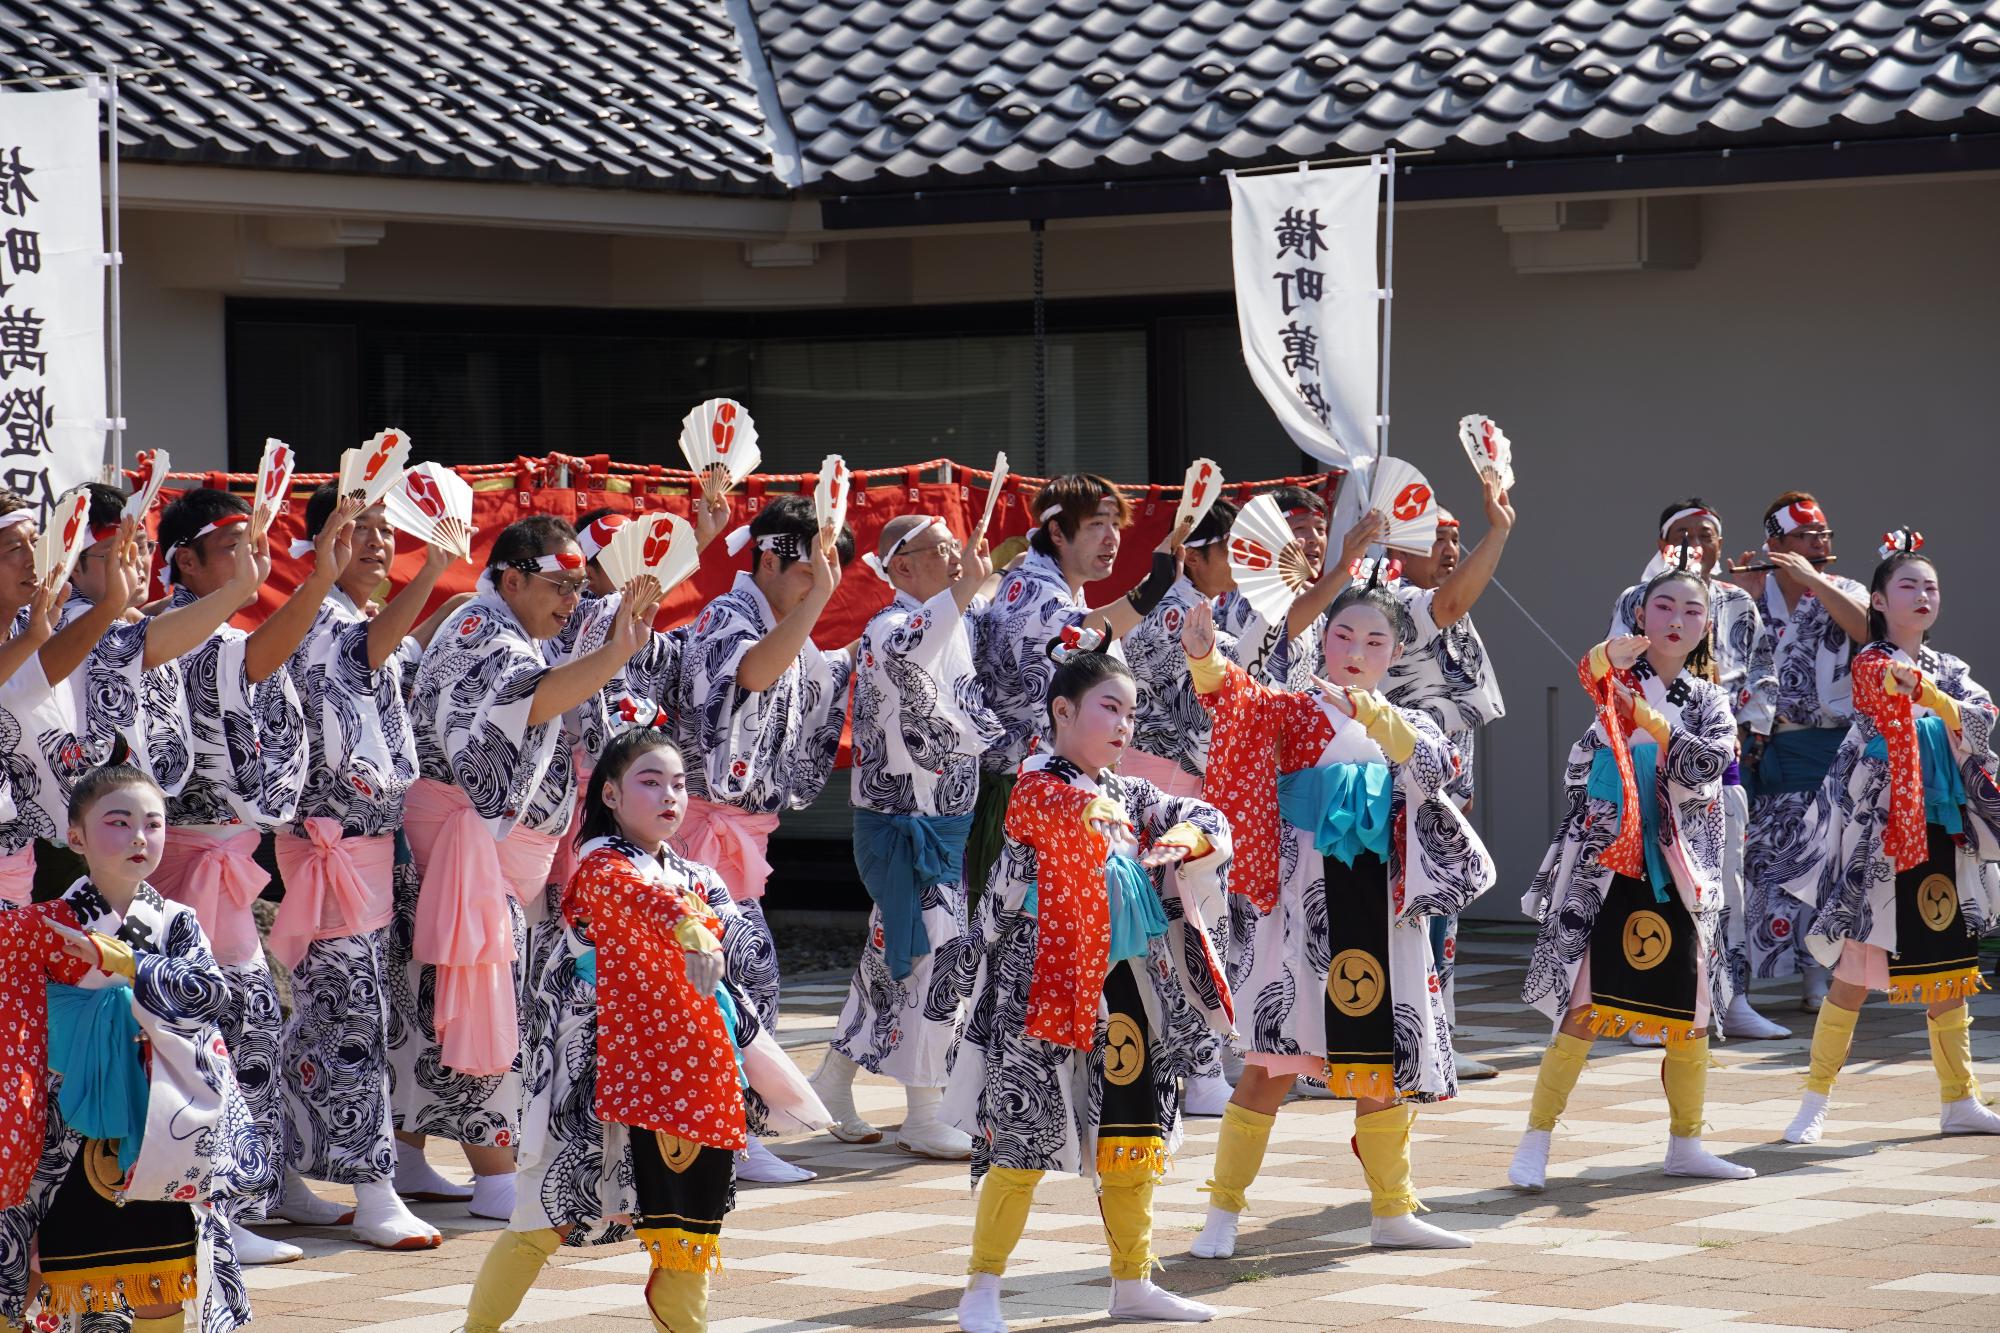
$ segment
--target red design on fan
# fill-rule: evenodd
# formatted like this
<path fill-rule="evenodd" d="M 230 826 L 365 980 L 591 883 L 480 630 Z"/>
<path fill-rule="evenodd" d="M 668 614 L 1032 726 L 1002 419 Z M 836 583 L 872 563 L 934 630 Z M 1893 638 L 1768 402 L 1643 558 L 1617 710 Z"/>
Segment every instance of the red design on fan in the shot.
<path fill-rule="evenodd" d="M 405 488 L 410 498 L 426 516 L 434 519 L 442 516 L 445 511 L 444 501 L 434 479 L 426 473 L 414 472 L 406 475 Z"/>
<path fill-rule="evenodd" d="M 63 530 L 63 546 L 66 551 L 77 535 L 86 514 L 88 501 L 87 496 L 79 496 L 72 506 Z"/>
<path fill-rule="evenodd" d="M 1487 420 L 1482 424 L 1481 439 L 1484 451 L 1489 459 L 1497 461 L 1498 449 L 1494 441 L 1496 430 L 1495 424 L 1491 420 Z"/>
<path fill-rule="evenodd" d="M 733 443 L 736 431 L 735 422 L 737 407 L 733 402 L 725 402 L 718 409 L 714 420 L 711 425 L 711 440 L 719 454 L 726 454 Z"/>
<path fill-rule="evenodd" d="M 665 515 L 654 519 L 646 537 L 643 550 L 643 562 L 648 565 L 654 565 L 665 559 L 671 548 L 671 529 Z"/>
<path fill-rule="evenodd" d="M 288 448 L 280 446 L 271 456 L 271 470 L 265 480 L 265 488 L 262 498 L 267 501 L 276 501 L 287 484 L 290 467 L 290 456 Z"/>
<path fill-rule="evenodd" d="M 1408 521 L 1420 517 L 1430 505 L 1433 496 L 1429 487 L 1422 483 L 1412 482 L 1396 495 L 1392 507 L 1392 516 L 1399 520 Z"/>
<path fill-rule="evenodd" d="M 1262 545 L 1246 538 L 1232 537 L 1228 545 L 1232 559 L 1246 568 L 1255 571 L 1270 569 L 1275 563 L 1275 555 Z"/>
<path fill-rule="evenodd" d="M 399 437 L 392 432 L 383 437 L 375 452 L 367 461 L 363 470 L 363 478 L 372 482 L 386 464 L 392 451 L 396 447 Z"/>
<path fill-rule="evenodd" d="M 1211 480 L 1214 470 L 1205 463 L 1198 474 L 1193 498 L 1193 502 L 1197 507 L 1205 501 L 1211 488 Z"/>

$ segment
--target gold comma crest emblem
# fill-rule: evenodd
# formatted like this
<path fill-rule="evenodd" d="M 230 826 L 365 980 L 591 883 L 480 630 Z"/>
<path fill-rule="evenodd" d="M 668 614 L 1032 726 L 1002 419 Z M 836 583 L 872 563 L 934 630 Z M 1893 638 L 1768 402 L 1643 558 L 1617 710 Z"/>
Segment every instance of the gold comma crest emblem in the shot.
<path fill-rule="evenodd" d="M 1113 1013 L 1108 1021 L 1105 1056 L 1105 1078 L 1115 1086 L 1127 1086 L 1137 1079 L 1145 1063 L 1145 1046 L 1142 1030 L 1132 1017 L 1122 1013 Z"/>
<path fill-rule="evenodd" d="M 84 1142 L 82 1166 L 88 1183 L 101 1198 L 116 1203 L 125 1178 L 118 1161 L 118 1144 L 116 1140 L 89 1139 Z"/>
<path fill-rule="evenodd" d="M 1370 1014 L 1379 1006 L 1386 989 L 1382 965 L 1370 952 L 1360 949 L 1348 949 L 1337 955 L 1329 967 L 1327 987 L 1328 995 L 1338 1012 L 1347 1017 L 1356 1018 Z"/>
<path fill-rule="evenodd" d="M 683 1173 L 693 1164 L 700 1151 L 700 1144 L 690 1139 L 680 1137 L 661 1131 L 655 1131 L 657 1145 L 662 1159 L 674 1173 Z"/>
<path fill-rule="evenodd" d="M 1622 940 L 1625 960 L 1634 969 L 1640 971 L 1650 970 L 1660 964 L 1670 951 L 1673 937 L 1671 928 L 1665 919 L 1655 912 L 1642 910 L 1634 913 L 1628 918 L 1623 931 Z"/>
<path fill-rule="evenodd" d="M 1940 874 L 1933 874 L 1926 877 L 1919 886 L 1917 896 L 1918 910 L 1926 926 L 1933 931 L 1943 931 L 1953 923 L 1957 915 L 1956 886 L 1950 877 Z"/>

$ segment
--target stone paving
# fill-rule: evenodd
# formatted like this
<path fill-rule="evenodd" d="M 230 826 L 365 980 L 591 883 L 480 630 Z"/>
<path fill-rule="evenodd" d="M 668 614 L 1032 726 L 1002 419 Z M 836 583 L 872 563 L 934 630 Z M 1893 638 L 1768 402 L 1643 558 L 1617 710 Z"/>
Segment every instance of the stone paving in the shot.
<path fill-rule="evenodd" d="M 1709 1089 L 1709 1145 L 1757 1168 L 1756 1180 L 1703 1184 L 1659 1175 L 1666 1134 L 1658 1052 L 1603 1040 L 1558 1130 L 1547 1193 L 1525 1196 L 1504 1185 L 1548 1027 L 1517 1002 L 1523 935 L 1489 928 L 1463 939 L 1459 1010 L 1463 1046 L 1503 1071 L 1419 1117 L 1415 1179 L 1435 1221 L 1475 1235 L 1469 1251 L 1377 1254 L 1365 1246 L 1368 1212 L 1346 1104 L 1296 1099 L 1281 1113 L 1234 1260 L 1200 1261 L 1185 1254 L 1202 1216 L 1218 1121 L 1197 1119 L 1157 1196 L 1155 1242 L 1166 1286 L 1219 1307 L 1218 1330 L 1537 1328 L 1541 1329 L 1926 1330 L 2000 1327 L 2000 1139 L 1938 1137 L 1937 1097 L 1920 1010 L 1870 1005 L 1820 1145 L 1793 1148 L 1776 1141 L 1796 1105 L 1811 1027 L 1792 986 L 1758 988 L 1764 1012 L 1795 1027 L 1790 1040 L 1720 1045 Z M 715 1283 L 711 1333 L 834 1333 L 835 1329 L 950 1329 L 969 1244 L 973 1206 L 964 1166 L 914 1160 L 888 1144 L 853 1148 L 822 1137 L 778 1143 L 781 1154 L 820 1173 L 802 1186 L 744 1188 L 725 1232 L 726 1271 Z M 366 1250 L 338 1231 L 274 1227 L 308 1250 L 303 1263 L 249 1271 L 260 1332 L 445 1333 L 455 1328 L 493 1228 L 448 1205 L 418 1205 L 448 1236 L 442 1249 L 410 1256 Z M 1049 1178 L 1005 1284 L 1006 1310 L 1015 1327 L 1070 1331 L 1106 1325 L 1106 1250 L 1091 1194 L 1079 1181 Z M 623 1246 L 563 1253 L 509 1327 L 644 1333 L 643 1257 Z M 804 1070 L 816 1069 L 845 988 L 842 979 L 822 976 L 787 987 L 782 1037 Z M 1976 1000 L 1975 1055 L 1993 1093 L 2000 1094 L 2000 998 Z M 857 1098 L 863 1112 L 888 1129 L 901 1117 L 901 1092 L 865 1075 Z M 464 1163 L 449 1145 L 432 1146 L 439 1169 L 463 1177 Z"/>

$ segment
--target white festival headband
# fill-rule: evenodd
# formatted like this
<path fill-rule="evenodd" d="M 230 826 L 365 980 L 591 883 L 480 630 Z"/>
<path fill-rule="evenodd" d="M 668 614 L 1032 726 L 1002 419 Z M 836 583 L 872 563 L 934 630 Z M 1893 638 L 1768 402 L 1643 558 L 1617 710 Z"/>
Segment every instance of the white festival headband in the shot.
<path fill-rule="evenodd" d="M 912 527 L 892 543 L 888 551 L 880 556 L 869 552 L 862 556 L 863 563 L 880 578 L 888 582 L 887 566 L 913 538 L 936 527 L 944 528 L 948 537 L 950 532 L 942 519 L 936 516 L 928 516 L 925 521 Z"/>

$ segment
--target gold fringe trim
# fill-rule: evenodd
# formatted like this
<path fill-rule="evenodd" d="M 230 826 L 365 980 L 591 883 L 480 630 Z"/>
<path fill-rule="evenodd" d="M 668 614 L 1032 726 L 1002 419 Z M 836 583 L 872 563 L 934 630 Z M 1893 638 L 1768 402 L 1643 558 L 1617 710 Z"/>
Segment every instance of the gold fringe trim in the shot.
<path fill-rule="evenodd" d="M 1938 1003 L 1950 1000 L 1970 999 L 1976 992 L 1992 988 L 1975 965 L 1973 968 L 1899 978 L 1892 977 L 1887 994 L 1892 1003 Z"/>
<path fill-rule="evenodd" d="M 1170 1162 L 1162 1137 L 1112 1137 L 1100 1136 L 1098 1140 L 1096 1170 L 1099 1177 L 1147 1174 L 1156 1179 L 1164 1178 Z"/>
<path fill-rule="evenodd" d="M 697 1233 L 678 1228 L 646 1228 L 635 1232 L 643 1248 L 649 1254 L 651 1269 L 690 1273 L 720 1273 L 723 1267 L 719 1234 Z"/>
<path fill-rule="evenodd" d="M 1594 1038 L 1603 1036 L 1658 1035 L 1669 1048 L 1695 1041 L 1694 1024 L 1661 1019 L 1656 1016 L 1638 1013 L 1615 1006 L 1596 1004 L 1588 1013 L 1586 1022 Z"/>
<path fill-rule="evenodd" d="M 51 1313 L 66 1316 L 119 1311 L 121 1304 L 142 1305 L 175 1303 L 192 1297 L 196 1284 L 196 1263 L 192 1258 L 166 1260 L 126 1267 L 80 1270 L 55 1277 L 44 1275 L 41 1297 L 42 1306 Z"/>
<path fill-rule="evenodd" d="M 1331 1094 L 1337 1098 L 1366 1098 L 1383 1101 L 1393 1101 L 1414 1091 L 1396 1089 L 1392 1065 L 1369 1063 L 1338 1063 L 1328 1060 L 1323 1078 Z"/>

